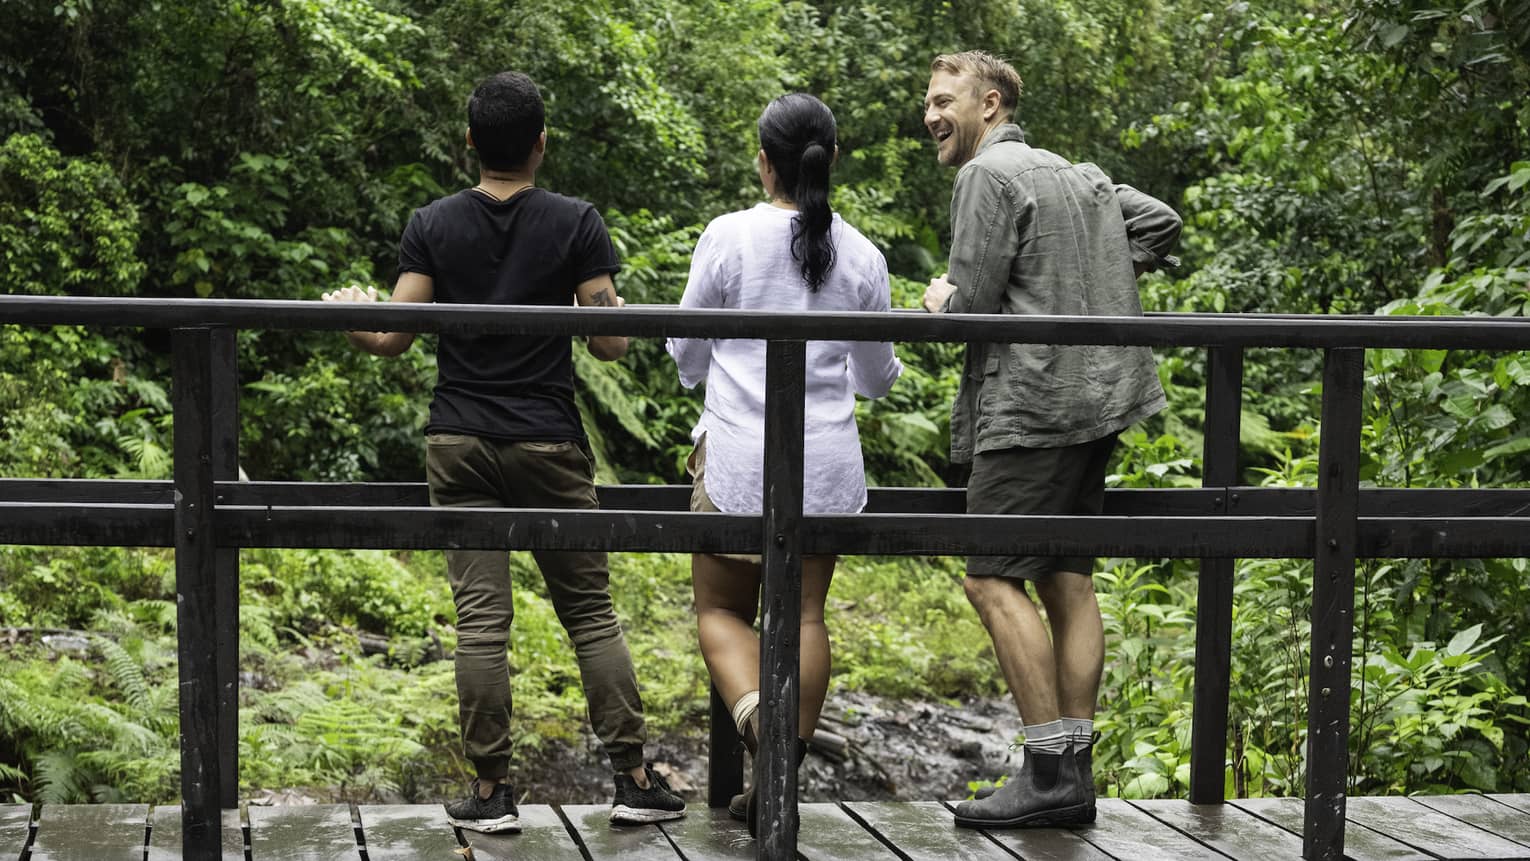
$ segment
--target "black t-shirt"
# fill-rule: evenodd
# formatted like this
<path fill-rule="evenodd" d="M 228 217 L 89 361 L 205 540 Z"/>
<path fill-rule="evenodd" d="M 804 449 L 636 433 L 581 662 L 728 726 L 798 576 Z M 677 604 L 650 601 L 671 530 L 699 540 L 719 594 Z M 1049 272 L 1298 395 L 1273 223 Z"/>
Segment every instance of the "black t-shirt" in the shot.
<path fill-rule="evenodd" d="M 588 202 L 531 187 L 502 202 L 470 189 L 438 200 L 414 212 L 401 239 L 399 271 L 431 276 L 435 302 L 572 306 L 578 283 L 620 270 L 616 254 L 601 217 Z M 585 437 L 574 397 L 570 336 L 474 335 L 440 335 L 438 347 L 438 378 L 426 431 L 430 433 L 460 433 L 503 440 L 583 441 Z"/>

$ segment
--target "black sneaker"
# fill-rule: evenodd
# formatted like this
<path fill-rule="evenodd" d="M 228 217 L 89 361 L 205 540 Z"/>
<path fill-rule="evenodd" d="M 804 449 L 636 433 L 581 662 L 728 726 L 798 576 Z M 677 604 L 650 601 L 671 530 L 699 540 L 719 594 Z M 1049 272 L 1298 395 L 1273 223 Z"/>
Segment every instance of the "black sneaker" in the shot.
<path fill-rule="evenodd" d="M 685 814 L 685 802 L 673 792 L 665 780 L 651 766 L 645 765 L 644 769 L 649 782 L 648 789 L 640 788 L 632 777 L 624 772 L 615 775 L 616 792 L 610 815 L 610 823 L 617 825 L 645 824 L 682 818 Z"/>
<path fill-rule="evenodd" d="M 480 782 L 475 779 L 472 784 L 472 791 L 466 799 L 445 805 L 448 822 L 457 827 L 484 833 L 509 832 L 519 832 L 521 828 L 512 788 L 506 783 L 496 783 L 488 799 L 479 798 Z"/>

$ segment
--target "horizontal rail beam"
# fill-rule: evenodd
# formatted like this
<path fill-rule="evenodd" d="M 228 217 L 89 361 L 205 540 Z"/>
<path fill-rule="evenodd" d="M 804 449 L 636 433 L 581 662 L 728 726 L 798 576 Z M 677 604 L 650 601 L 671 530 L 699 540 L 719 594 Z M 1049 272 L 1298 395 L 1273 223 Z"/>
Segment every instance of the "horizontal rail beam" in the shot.
<path fill-rule="evenodd" d="M 1116 515 L 1192 516 L 1222 514 L 1254 517 L 1312 517 L 1316 509 L 1314 488 L 1267 488 L 1235 486 L 1223 488 L 1119 488 L 1106 490 L 1103 514 Z M 422 507 L 429 504 L 425 483 L 257 482 L 221 482 L 215 486 L 219 505 L 267 506 Z M 1530 489 L 1417 488 L 1411 489 L 1370 488 L 1359 491 L 1361 517 L 1530 517 Z M 174 500 L 171 482 L 103 479 L 0 479 L 0 501 L 56 503 L 169 504 Z M 961 488 L 869 488 L 866 513 L 965 513 L 965 491 Z M 610 510 L 689 511 L 690 485 L 606 485 L 596 487 L 602 508 Z"/>
<path fill-rule="evenodd" d="M 143 547 L 170 547 L 174 545 L 174 504 L 26 503 L 0 501 L 0 544 L 23 545 Z"/>
<path fill-rule="evenodd" d="M 931 314 L 914 311 L 797 313 L 768 311 L 678 309 L 672 306 L 627 306 L 621 309 L 414 303 L 338 304 L 290 300 L 215 300 L 13 296 L 0 296 L 0 323 L 160 328 L 230 326 L 246 329 L 339 331 L 352 329 L 467 334 L 603 335 L 771 339 L 972 342 L 1178 346 L 1530 350 L 1530 321 L 1522 318 L 1350 316 L 1271 317 L 1230 314 L 1163 315 L 1139 317 Z"/>
<path fill-rule="evenodd" d="M 679 512 L 401 507 L 219 506 L 216 546 L 357 549 L 600 549 L 631 552 L 760 552 L 758 516 Z M 1157 558 L 1299 558 L 1313 555 L 1313 518 L 1298 516 L 1114 516 L 1080 517 L 907 514 L 806 515 L 803 522 L 805 552 L 856 555 L 1105 555 Z M 145 504 L 0 502 L 0 544 L 79 546 L 166 547 L 174 545 L 172 504 Z M 1493 558 L 1530 556 L 1530 517 L 1360 517 L 1358 555 L 1367 558 Z"/>
<path fill-rule="evenodd" d="M 524 549 L 633 551 L 650 552 L 758 553 L 762 547 L 759 516 L 709 513 L 549 509 L 300 507 L 270 507 L 225 506 L 219 508 L 218 533 L 220 543 L 241 547 L 314 547 L 392 549 Z"/>

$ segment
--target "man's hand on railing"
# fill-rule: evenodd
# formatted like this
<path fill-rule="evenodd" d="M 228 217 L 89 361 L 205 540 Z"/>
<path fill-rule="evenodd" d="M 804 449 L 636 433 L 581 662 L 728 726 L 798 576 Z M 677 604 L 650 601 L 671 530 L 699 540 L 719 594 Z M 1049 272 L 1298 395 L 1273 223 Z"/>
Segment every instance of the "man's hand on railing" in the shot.
<path fill-rule="evenodd" d="M 414 333 L 404 332 L 379 332 L 349 331 L 347 336 L 352 345 L 371 354 L 381 356 L 396 356 L 407 350 L 414 340 Z M 392 296 L 386 301 L 401 302 L 431 302 L 433 298 L 433 282 L 431 278 L 420 273 L 406 272 L 401 275 Z M 375 286 L 362 287 L 356 283 L 339 289 L 322 293 L 322 301 L 332 303 L 371 303 L 383 300 Z"/>
<path fill-rule="evenodd" d="M 946 280 L 947 275 L 943 274 L 931 279 L 923 297 L 922 305 L 929 313 L 942 313 L 946 303 L 951 295 L 957 288 Z"/>
<path fill-rule="evenodd" d="M 367 286 L 364 290 L 359 284 L 353 284 L 322 294 L 321 301 L 335 303 L 372 303 L 379 301 L 379 294 L 375 286 Z M 350 331 L 345 334 L 352 345 L 367 352 L 375 354 L 384 334 L 380 332 Z"/>
<path fill-rule="evenodd" d="M 367 286 L 364 291 L 361 286 L 357 284 L 350 285 L 333 291 L 328 291 L 322 294 L 322 301 L 331 302 L 376 302 L 379 298 L 379 294 L 375 286 Z"/>

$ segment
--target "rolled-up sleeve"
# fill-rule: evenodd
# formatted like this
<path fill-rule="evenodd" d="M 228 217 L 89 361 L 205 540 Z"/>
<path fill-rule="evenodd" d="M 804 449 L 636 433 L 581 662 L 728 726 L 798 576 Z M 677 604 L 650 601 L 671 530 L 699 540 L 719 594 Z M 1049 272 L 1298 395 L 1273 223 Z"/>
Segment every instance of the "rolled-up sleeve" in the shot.
<path fill-rule="evenodd" d="M 1155 271 L 1161 268 L 1178 266 L 1180 260 L 1169 253 L 1176 246 L 1182 227 L 1181 217 L 1167 204 L 1128 185 L 1118 184 L 1115 188 L 1125 222 L 1133 262 L 1143 267 L 1145 271 Z"/>
<path fill-rule="evenodd" d="M 943 309 L 950 313 L 1000 313 L 1012 263 L 1018 256 L 1020 239 L 1014 206 L 1001 179 L 981 165 L 970 164 L 960 171 L 955 182 L 951 207 L 952 219 L 952 243 L 948 281 L 956 287 Z"/>
<path fill-rule="evenodd" d="M 904 369 L 890 343 L 857 341 L 852 344 L 848 356 L 848 369 L 851 383 L 856 393 L 869 398 L 879 398 L 887 394 Z M 877 253 L 863 290 L 862 311 L 890 311 L 890 284 L 885 258 Z"/>
<path fill-rule="evenodd" d="M 693 253 L 688 281 L 680 303 L 680 308 L 723 308 L 723 280 L 714 232 L 710 226 L 702 234 Z M 711 362 L 713 339 L 669 338 L 666 342 L 666 349 L 676 363 L 681 383 L 686 389 L 693 388 L 706 379 Z"/>

